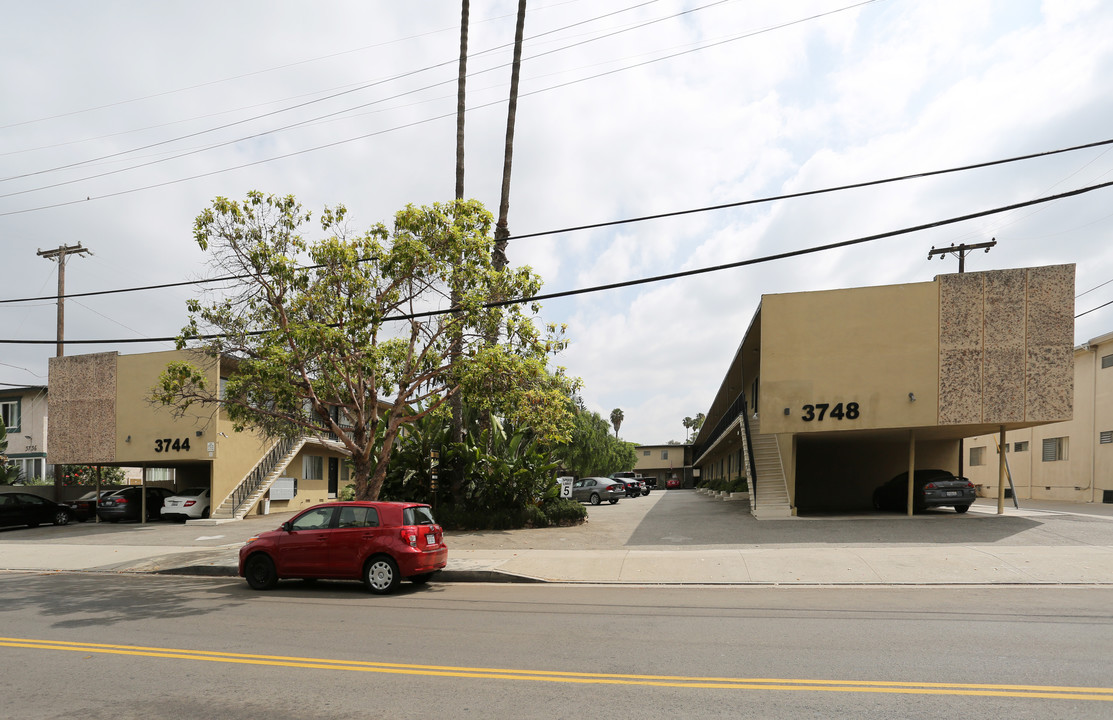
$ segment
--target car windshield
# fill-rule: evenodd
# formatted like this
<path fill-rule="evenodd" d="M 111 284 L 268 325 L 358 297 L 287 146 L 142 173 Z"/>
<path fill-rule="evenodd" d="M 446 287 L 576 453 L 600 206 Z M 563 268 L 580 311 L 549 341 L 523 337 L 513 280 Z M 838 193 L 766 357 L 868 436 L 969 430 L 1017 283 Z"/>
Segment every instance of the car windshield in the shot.
<path fill-rule="evenodd" d="M 435 522 L 430 508 L 425 506 L 419 506 L 405 508 L 403 512 L 403 525 L 433 525 Z"/>

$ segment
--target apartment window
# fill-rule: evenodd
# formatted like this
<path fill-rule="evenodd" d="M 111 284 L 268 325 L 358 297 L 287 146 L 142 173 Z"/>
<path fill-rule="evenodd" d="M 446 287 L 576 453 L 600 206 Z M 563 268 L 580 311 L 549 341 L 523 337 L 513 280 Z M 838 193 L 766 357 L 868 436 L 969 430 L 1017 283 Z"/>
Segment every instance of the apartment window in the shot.
<path fill-rule="evenodd" d="M 661 459 L 663 460 L 667 460 L 668 458 L 668 450 L 662 450 L 661 453 Z"/>
<path fill-rule="evenodd" d="M 1101 364 L 1101 368 L 1105 369 L 1113 367 L 1113 354 L 1102 357 Z"/>
<path fill-rule="evenodd" d="M 1029 441 L 1018 441 L 1013 444 L 1013 452 L 1027 452 L 1029 449 Z"/>
<path fill-rule="evenodd" d="M 979 447 L 971 447 L 969 454 L 969 462 L 970 466 L 981 466 L 985 464 L 985 449 L 984 445 Z"/>
<path fill-rule="evenodd" d="M 1100 444 L 1108 444 L 1113 443 L 1113 431 L 1102 431 L 1099 435 L 1099 440 Z"/>
<path fill-rule="evenodd" d="M 47 477 L 44 473 L 45 466 L 42 458 L 14 458 L 9 461 L 9 465 L 18 469 L 20 480 L 26 482 L 45 479 Z"/>
<path fill-rule="evenodd" d="M 323 456 L 305 456 L 303 460 L 303 478 L 306 480 L 319 480 L 323 479 Z"/>
<path fill-rule="evenodd" d="M 1060 437 L 1058 438 L 1049 438 L 1043 440 L 1043 445 L 1042 460 L 1046 462 L 1067 460 L 1068 437 Z"/>
<path fill-rule="evenodd" d="M 651 451 L 647 449 L 643 451 L 643 456 L 647 456 L 646 457 L 650 456 L 651 452 Z"/>
<path fill-rule="evenodd" d="M 0 416 L 8 433 L 20 431 L 20 399 L 0 400 Z"/>
<path fill-rule="evenodd" d="M 152 482 L 171 483 L 175 481 L 175 470 L 172 468 L 160 468 L 155 467 L 146 469 L 146 482 Z"/>

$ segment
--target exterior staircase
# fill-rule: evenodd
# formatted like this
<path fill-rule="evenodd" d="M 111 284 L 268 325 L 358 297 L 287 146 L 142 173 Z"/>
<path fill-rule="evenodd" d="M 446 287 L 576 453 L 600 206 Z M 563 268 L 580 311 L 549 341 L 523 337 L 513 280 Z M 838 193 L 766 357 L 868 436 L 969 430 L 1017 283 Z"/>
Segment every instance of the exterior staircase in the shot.
<path fill-rule="evenodd" d="M 237 486 L 210 515 L 210 520 L 242 520 L 282 474 L 304 445 L 310 438 L 304 436 L 296 439 L 284 438 L 276 442 Z"/>
<path fill-rule="evenodd" d="M 786 518 L 795 516 L 795 510 L 791 505 L 787 488 L 787 484 L 776 436 L 771 434 L 761 435 L 757 419 L 750 422 L 753 455 L 756 466 L 756 483 L 751 481 L 750 501 L 752 514 L 759 519 Z M 754 478 L 755 474 L 750 467 L 749 448 L 744 447 L 744 457 L 748 477 Z M 743 433 L 743 446 L 748 440 Z"/>

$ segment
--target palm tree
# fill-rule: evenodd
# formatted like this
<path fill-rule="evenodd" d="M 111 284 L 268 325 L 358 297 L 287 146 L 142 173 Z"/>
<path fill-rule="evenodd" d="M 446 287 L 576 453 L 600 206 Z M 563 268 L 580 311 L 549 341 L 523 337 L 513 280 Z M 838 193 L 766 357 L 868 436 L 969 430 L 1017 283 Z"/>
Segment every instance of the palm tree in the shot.
<path fill-rule="evenodd" d="M 618 437 L 619 430 L 624 418 L 624 414 L 622 410 L 618 408 L 611 411 L 610 416 L 611 423 L 615 429 L 616 437 Z"/>
<path fill-rule="evenodd" d="M 686 416 L 682 421 L 682 425 L 686 428 L 686 438 L 685 442 L 689 442 L 690 438 L 691 430 L 693 424 L 693 420 L 690 416 Z"/>
<path fill-rule="evenodd" d="M 464 200 L 464 145 L 465 129 L 467 53 L 470 0 L 462 0 L 460 51 L 458 70 L 458 90 L 456 152 L 455 195 L 457 200 Z M 449 400 L 452 418 L 450 441 L 458 444 L 463 442 L 464 427 L 463 410 L 463 399 L 461 393 L 456 393 Z M 450 483 L 454 497 L 458 495 L 463 482 L 462 468 L 449 467 Z M 453 357 L 459 357 L 462 352 L 462 340 L 455 339 L 450 350 Z M 452 299 L 453 306 L 458 305 L 459 299 L 454 292 Z"/>
<path fill-rule="evenodd" d="M 514 132 L 520 70 L 521 55 L 526 9 L 526 0 L 519 0 L 513 56 L 504 156 L 504 163 L 499 214 L 495 230 L 495 247 L 492 253 L 492 261 L 496 270 L 501 270 L 507 265 L 506 248 L 510 233 L 508 229 L 508 216 Z"/>

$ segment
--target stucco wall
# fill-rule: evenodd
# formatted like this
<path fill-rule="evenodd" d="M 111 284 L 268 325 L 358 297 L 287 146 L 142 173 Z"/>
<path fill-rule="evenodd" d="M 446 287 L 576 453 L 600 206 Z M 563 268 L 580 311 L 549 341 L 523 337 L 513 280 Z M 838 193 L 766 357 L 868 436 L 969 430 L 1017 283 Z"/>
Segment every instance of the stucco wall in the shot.
<path fill-rule="evenodd" d="M 101 353 L 53 358 L 49 360 L 49 384 L 48 401 L 49 413 L 47 461 L 52 464 L 81 464 L 110 463 L 116 460 L 116 423 L 117 353 Z"/>
<path fill-rule="evenodd" d="M 1070 419 L 1072 412 L 1073 384 L 1072 355 L 1073 351 L 1074 265 L 944 275 L 937 277 L 939 292 L 939 425 L 1053 422 Z"/>
<path fill-rule="evenodd" d="M 938 291 L 934 283 L 914 284 L 762 296 L 760 390 L 761 433 L 799 433 L 930 426 L 935 424 L 938 389 Z M 809 422 L 804 406 L 828 405 L 821 421 L 817 409 Z M 848 404 L 855 403 L 855 417 L 848 417 Z M 841 404 L 842 419 L 830 414 Z M 909 400 L 910 391 L 917 400 Z"/>

